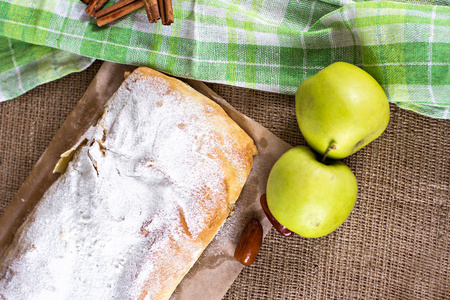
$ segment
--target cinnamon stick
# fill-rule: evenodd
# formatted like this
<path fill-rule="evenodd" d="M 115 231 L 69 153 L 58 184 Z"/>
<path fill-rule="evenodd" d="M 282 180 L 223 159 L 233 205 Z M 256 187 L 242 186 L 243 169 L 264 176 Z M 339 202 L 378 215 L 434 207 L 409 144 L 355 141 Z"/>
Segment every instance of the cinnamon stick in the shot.
<path fill-rule="evenodd" d="M 96 12 L 102 9 L 108 1 L 109 0 L 91 0 L 85 10 L 86 13 L 91 16 L 94 17 Z"/>
<path fill-rule="evenodd" d="M 88 0 L 80 0 L 81 2 L 85 4 L 89 4 L 90 1 Z"/>
<path fill-rule="evenodd" d="M 143 0 L 144 5 L 147 16 L 150 23 L 156 23 L 161 17 L 160 12 L 160 8 L 158 4 L 158 0 Z"/>
<path fill-rule="evenodd" d="M 162 24 L 165 24 L 166 20 L 165 10 L 164 1 L 165 0 L 157 0 L 157 4 L 159 8 L 160 12 L 160 13 Z"/>
<path fill-rule="evenodd" d="M 99 27 L 103 26 L 124 16 L 144 6 L 144 3 L 141 1 L 135 1 L 116 10 L 104 16 L 97 19 L 97 24 Z"/>
<path fill-rule="evenodd" d="M 117 2 L 106 8 L 100 10 L 95 13 L 95 17 L 98 18 L 100 18 L 108 14 L 125 6 L 133 2 L 137 1 L 138 0 L 121 0 Z"/>
<path fill-rule="evenodd" d="M 156 23 L 160 18 L 163 25 L 171 25 L 174 21 L 172 4 L 172 0 L 121 0 L 108 7 L 94 12 L 97 19 L 97 25 L 100 27 L 113 21 L 144 6 L 147 14 L 147 17 L 150 23 Z M 98 6 L 98 4 L 106 0 L 89 0 L 91 1 L 90 5 Z M 88 0 L 81 0 L 84 1 L 90 1 Z"/>
<path fill-rule="evenodd" d="M 173 7 L 172 0 L 165 0 L 164 3 L 164 9 L 166 18 L 166 22 L 162 24 L 164 25 L 169 25 L 173 23 L 174 22 Z"/>
<path fill-rule="evenodd" d="M 173 23 L 174 21 L 173 13 L 172 2 L 171 0 L 156 0 L 158 1 L 158 5 L 160 9 L 161 19 L 163 25 L 169 25 Z"/>

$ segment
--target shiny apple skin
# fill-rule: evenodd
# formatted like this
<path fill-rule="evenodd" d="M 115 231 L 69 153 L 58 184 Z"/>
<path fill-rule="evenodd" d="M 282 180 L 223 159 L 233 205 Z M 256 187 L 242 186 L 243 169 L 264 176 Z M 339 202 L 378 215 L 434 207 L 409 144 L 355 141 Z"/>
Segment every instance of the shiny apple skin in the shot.
<path fill-rule="evenodd" d="M 269 175 L 266 192 L 268 207 L 275 218 L 285 227 L 303 237 L 312 238 L 322 237 L 334 231 L 348 218 L 356 202 L 358 190 L 356 178 L 350 168 L 342 162 L 337 160 L 331 161 L 325 164 L 317 160 L 315 153 L 308 146 L 297 146 L 284 153 L 274 165 Z"/>
<path fill-rule="evenodd" d="M 342 159 L 353 154 L 377 138 L 384 132 L 388 125 L 390 117 L 389 102 L 383 89 L 372 76 L 360 68 L 351 64 L 343 62 L 336 62 L 323 69 L 316 74 L 301 83 L 295 95 L 297 121 L 301 132 L 309 146 L 319 153 L 324 154 L 332 143 L 337 147 L 329 153 L 328 158 Z"/>

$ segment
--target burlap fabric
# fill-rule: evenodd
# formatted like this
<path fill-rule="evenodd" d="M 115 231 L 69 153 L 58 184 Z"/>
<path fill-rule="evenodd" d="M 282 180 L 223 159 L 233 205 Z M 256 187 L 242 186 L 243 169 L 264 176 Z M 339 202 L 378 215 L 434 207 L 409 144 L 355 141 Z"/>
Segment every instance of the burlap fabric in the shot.
<path fill-rule="evenodd" d="M 323 238 L 315 239 L 306 239 L 296 236 L 285 238 L 272 229 L 265 240 L 256 262 L 243 270 L 226 295 L 224 299 L 450 299 L 450 191 L 450 121 L 432 119 L 391 106 L 391 121 L 385 133 L 378 139 L 345 161 L 355 173 L 359 183 L 359 195 L 354 211 L 346 222 L 338 230 Z M 61 124 L 81 97 L 100 66 L 101 62 L 97 62 L 87 70 L 38 87 L 20 97 L 0 104 L 0 214 L 23 182 Z M 257 121 L 281 138 L 293 145 L 305 144 L 296 123 L 293 97 L 215 84 L 207 84 L 240 111 Z"/>

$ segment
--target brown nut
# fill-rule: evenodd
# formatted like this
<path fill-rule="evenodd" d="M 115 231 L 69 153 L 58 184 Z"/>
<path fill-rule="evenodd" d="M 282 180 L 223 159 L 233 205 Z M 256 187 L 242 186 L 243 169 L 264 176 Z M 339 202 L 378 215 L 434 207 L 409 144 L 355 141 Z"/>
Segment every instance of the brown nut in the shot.
<path fill-rule="evenodd" d="M 274 226 L 276 230 L 284 236 L 287 237 L 291 236 L 294 233 L 279 223 L 272 214 L 269 209 L 267 202 L 266 194 L 263 194 L 260 199 L 260 202 L 264 212 L 271 223 Z"/>
<path fill-rule="evenodd" d="M 263 237 L 263 229 L 261 224 L 257 219 L 253 218 L 248 223 L 244 229 L 241 236 L 240 240 L 237 245 L 235 251 L 234 255 L 235 259 L 244 265 L 248 266 L 252 264 L 255 260 L 257 256 L 261 246 Z"/>

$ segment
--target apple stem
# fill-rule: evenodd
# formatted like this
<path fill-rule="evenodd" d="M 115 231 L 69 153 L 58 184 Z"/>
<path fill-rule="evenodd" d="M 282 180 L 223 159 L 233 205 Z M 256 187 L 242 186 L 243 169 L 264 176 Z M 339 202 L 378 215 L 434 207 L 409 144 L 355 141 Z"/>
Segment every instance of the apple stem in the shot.
<path fill-rule="evenodd" d="M 323 163 L 324 163 L 327 157 L 331 150 L 334 150 L 338 147 L 334 144 L 331 144 L 329 148 L 328 148 L 321 161 Z"/>

